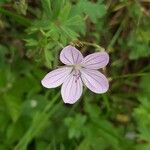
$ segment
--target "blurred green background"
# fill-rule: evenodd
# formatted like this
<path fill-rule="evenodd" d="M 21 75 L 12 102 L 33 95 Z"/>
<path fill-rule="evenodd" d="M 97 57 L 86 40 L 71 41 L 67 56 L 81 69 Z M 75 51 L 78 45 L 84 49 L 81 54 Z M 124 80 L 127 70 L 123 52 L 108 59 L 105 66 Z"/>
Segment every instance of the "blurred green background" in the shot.
<path fill-rule="evenodd" d="M 40 0 L 0 0 L 0 150 L 150 150 L 150 60 L 150 0 Z M 60 88 L 52 89 L 46 89 L 41 86 L 41 79 L 50 71 L 60 65 L 59 56 L 61 49 L 70 43 L 75 43 L 84 55 L 98 51 L 97 45 L 104 47 L 110 55 L 110 63 L 103 72 L 110 79 L 110 88 L 108 92 L 104 94 L 95 94 L 86 89 L 80 99 L 75 105 L 67 105 L 63 103 L 60 94 Z"/>

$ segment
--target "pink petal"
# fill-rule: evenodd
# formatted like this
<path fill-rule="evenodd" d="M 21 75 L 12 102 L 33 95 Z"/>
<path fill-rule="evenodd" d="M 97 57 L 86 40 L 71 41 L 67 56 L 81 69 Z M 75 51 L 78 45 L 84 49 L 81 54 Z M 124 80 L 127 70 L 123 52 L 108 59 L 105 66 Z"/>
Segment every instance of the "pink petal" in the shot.
<path fill-rule="evenodd" d="M 65 80 L 67 76 L 71 73 L 72 69 L 72 67 L 64 67 L 57 69 L 50 72 L 43 78 L 41 82 L 44 87 L 49 88 L 54 88 L 61 85 Z"/>
<path fill-rule="evenodd" d="M 83 59 L 82 63 L 81 63 L 83 67 L 91 69 L 97 69 L 105 67 L 108 63 L 109 61 L 109 55 L 105 52 L 98 52 L 91 54 L 87 56 Z"/>
<path fill-rule="evenodd" d="M 84 84 L 92 91 L 96 93 L 104 93 L 108 90 L 109 86 L 108 80 L 107 79 L 103 74 L 96 70 L 84 69 L 82 69 L 81 72 L 81 77 Z"/>
<path fill-rule="evenodd" d="M 77 79 L 75 75 L 74 77 L 75 71 L 72 72 L 72 73 L 66 80 L 63 84 L 61 89 L 61 93 L 64 103 L 74 104 L 72 103 L 74 103 L 81 97 L 83 89 L 83 85 L 80 76 L 77 81 L 76 79 Z"/>
<path fill-rule="evenodd" d="M 67 46 L 64 48 L 63 49 L 60 54 L 60 59 L 62 63 L 69 65 L 77 64 L 81 62 L 83 60 L 83 56 L 82 56 L 81 52 L 74 47 L 70 45 L 68 46 Z"/>

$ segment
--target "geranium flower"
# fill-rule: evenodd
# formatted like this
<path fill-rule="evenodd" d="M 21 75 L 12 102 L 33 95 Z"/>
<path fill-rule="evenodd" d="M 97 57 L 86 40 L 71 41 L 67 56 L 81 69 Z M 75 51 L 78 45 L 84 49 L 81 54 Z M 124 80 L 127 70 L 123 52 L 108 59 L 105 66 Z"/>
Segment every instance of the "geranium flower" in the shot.
<path fill-rule="evenodd" d="M 109 60 L 109 55 L 105 52 L 96 52 L 87 56 L 83 58 L 83 56 L 79 50 L 78 50 L 74 47 L 70 45 L 68 46 L 64 47 L 60 54 L 60 59 L 63 64 L 65 64 L 65 66 L 61 67 L 50 72 L 45 76 L 41 82 L 44 87 L 49 88 L 54 88 L 59 86 L 62 85 L 61 90 L 62 100 L 63 98 L 64 103 L 74 104 L 72 103 L 74 103 L 81 97 L 83 89 L 83 85 L 84 85 L 88 88 L 95 93 L 104 93 L 108 90 L 109 86 L 109 84 L 107 78 L 101 73 L 97 70 L 104 67 L 108 64 Z"/>

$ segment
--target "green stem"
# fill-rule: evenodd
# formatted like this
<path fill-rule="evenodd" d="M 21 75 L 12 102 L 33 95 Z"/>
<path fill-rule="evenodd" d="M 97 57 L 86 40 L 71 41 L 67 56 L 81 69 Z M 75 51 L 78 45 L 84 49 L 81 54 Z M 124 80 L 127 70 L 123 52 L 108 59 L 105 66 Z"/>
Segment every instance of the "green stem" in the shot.
<path fill-rule="evenodd" d="M 15 150 L 26 150 L 26 149 L 28 145 L 37 134 L 39 134 L 39 132 L 45 128 L 49 120 L 49 119 L 52 115 L 58 108 L 60 105 L 60 103 L 59 103 L 54 106 L 55 105 L 54 104 L 60 95 L 60 93 L 58 93 L 51 101 L 48 105 L 47 104 L 42 112 L 38 112 L 33 116 L 33 120 L 30 127 L 23 137 L 21 139 L 14 149 Z M 51 109 L 51 110 L 49 113 L 48 111 Z M 54 107 L 52 108 L 53 105 Z"/>
<path fill-rule="evenodd" d="M 122 28 L 126 21 L 126 17 L 121 23 L 121 24 L 118 29 L 114 36 L 113 37 L 110 43 L 107 48 L 109 51 L 109 52 L 113 51 L 111 50 L 113 46 L 117 40 L 122 30 Z"/>
<path fill-rule="evenodd" d="M 94 43 L 92 43 L 84 41 L 80 41 L 80 43 L 85 45 L 92 46 L 96 48 L 101 51 L 105 51 L 106 50 L 102 47 Z"/>
<path fill-rule="evenodd" d="M 113 80 L 123 78 L 136 77 L 141 76 L 150 75 L 150 72 L 146 72 L 144 73 L 138 73 L 130 74 L 126 74 L 124 75 L 111 77 L 110 80 Z"/>
<path fill-rule="evenodd" d="M 60 92 L 58 93 L 57 93 L 50 103 L 47 105 L 43 111 L 43 112 L 47 112 L 49 110 L 59 97 L 60 96 Z"/>

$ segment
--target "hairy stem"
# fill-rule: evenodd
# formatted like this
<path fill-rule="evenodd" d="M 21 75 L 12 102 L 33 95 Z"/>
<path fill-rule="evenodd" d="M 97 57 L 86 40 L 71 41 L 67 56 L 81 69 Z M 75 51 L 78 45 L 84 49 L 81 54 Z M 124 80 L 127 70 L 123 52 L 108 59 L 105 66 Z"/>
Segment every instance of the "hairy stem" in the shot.
<path fill-rule="evenodd" d="M 141 76 L 150 75 L 150 72 L 146 72 L 144 73 L 138 73 L 128 74 L 117 76 L 116 76 L 109 78 L 110 82 L 112 80 L 124 78 L 135 77 Z"/>

